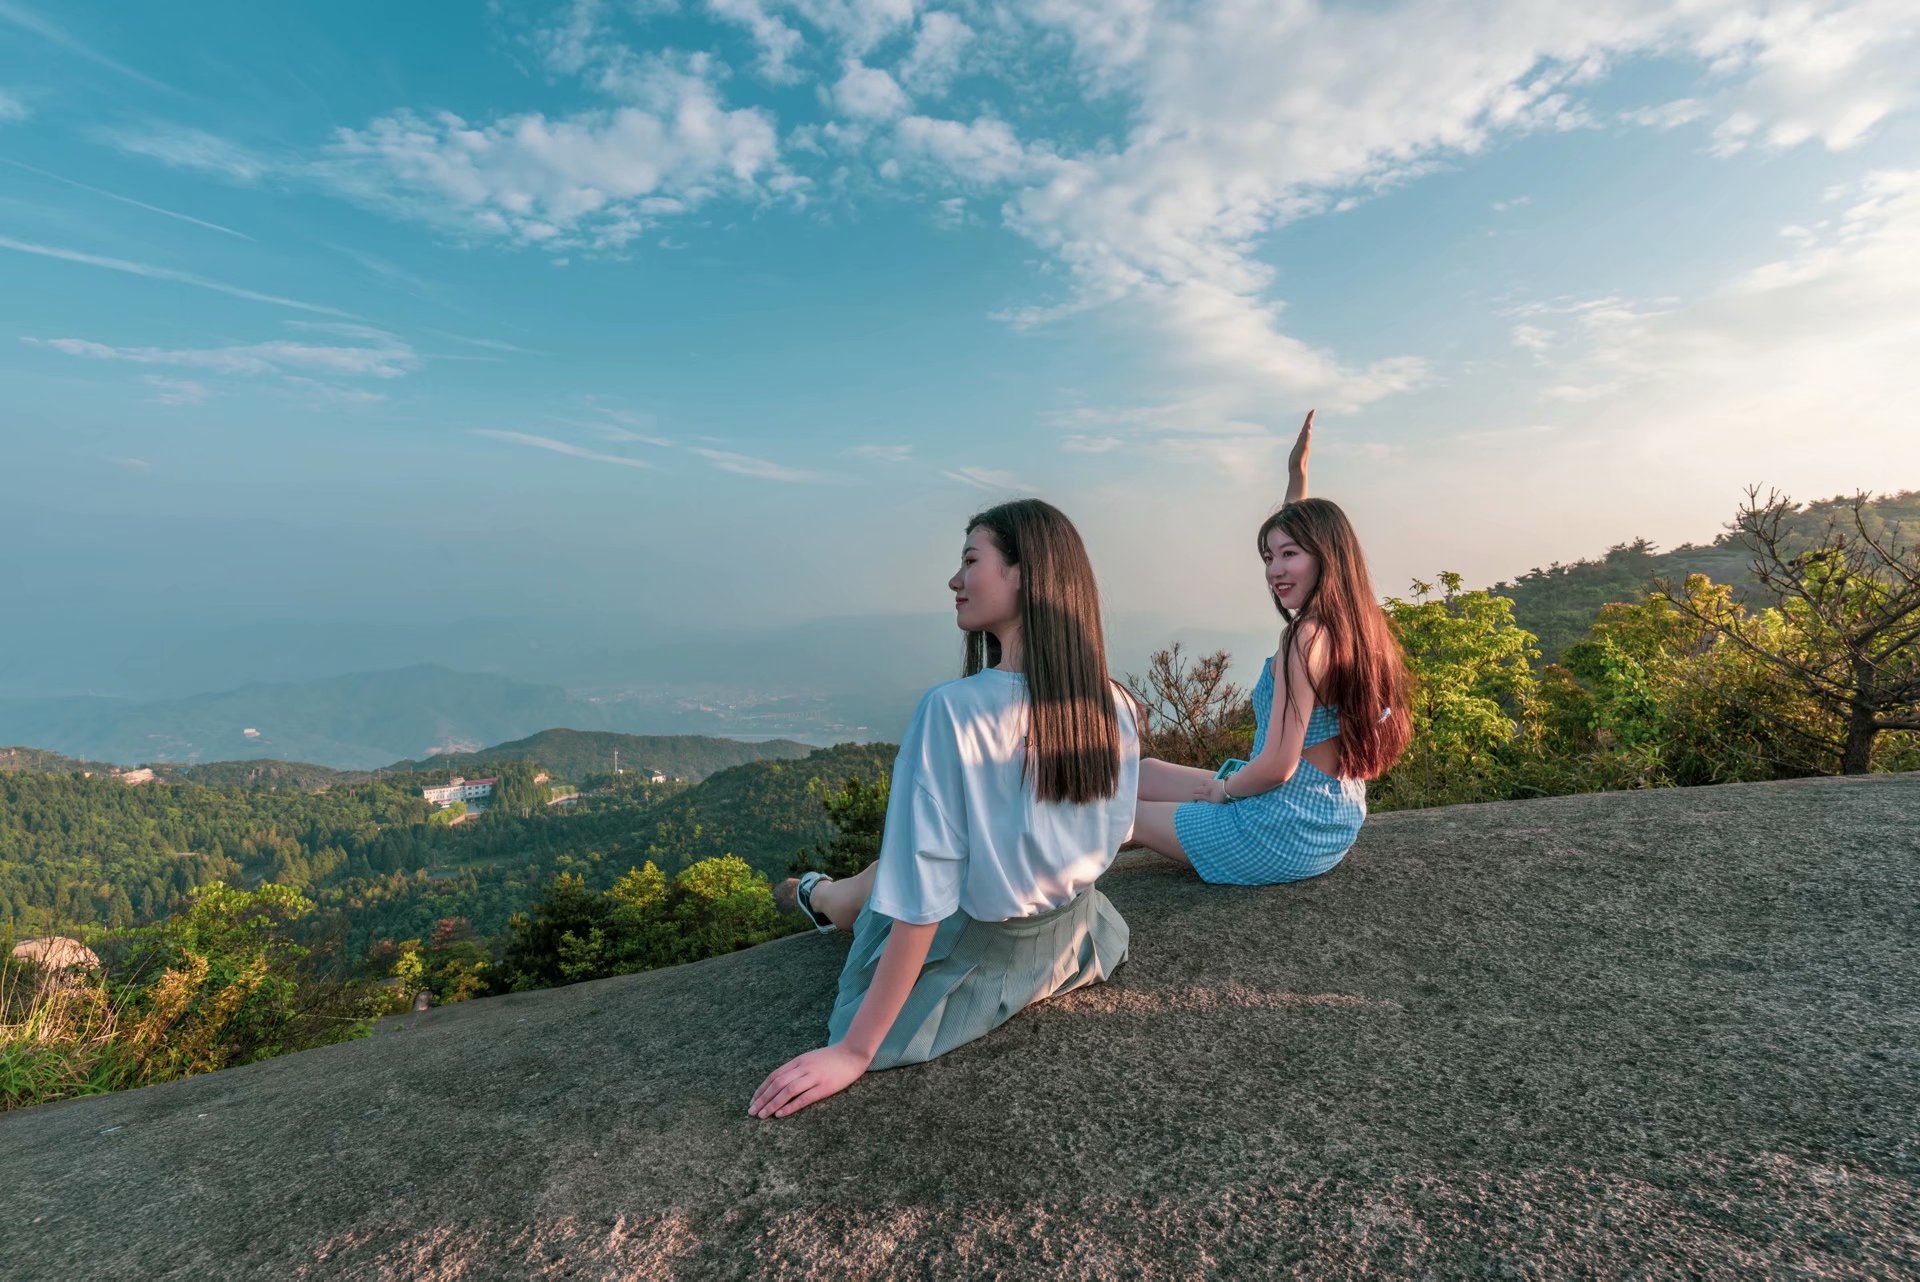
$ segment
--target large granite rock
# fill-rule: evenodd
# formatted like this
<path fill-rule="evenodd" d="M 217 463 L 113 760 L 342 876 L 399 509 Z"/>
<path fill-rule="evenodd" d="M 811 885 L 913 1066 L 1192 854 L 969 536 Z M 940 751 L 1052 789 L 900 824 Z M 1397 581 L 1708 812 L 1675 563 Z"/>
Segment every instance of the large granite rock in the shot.
<path fill-rule="evenodd" d="M 1311 884 L 1264 890 L 1210 889 L 1146 856 L 1127 856 L 1104 885 L 1134 926 L 1134 954 L 1112 982 L 1026 1013 L 1001 1031 L 934 1064 L 869 1076 L 846 1094 L 781 1123 L 747 1119 L 745 1102 L 767 1069 L 819 1041 L 844 943 L 812 934 L 675 970 L 449 1007 L 391 1020 L 371 1039 L 122 1095 L 46 1106 L 0 1118 L 0 1274 L 23 1278 L 297 1276 L 1179 1276 L 1267 1273 L 1913 1275 L 1920 1261 L 1920 775 L 1578 797 L 1381 816 L 1343 867 Z"/>

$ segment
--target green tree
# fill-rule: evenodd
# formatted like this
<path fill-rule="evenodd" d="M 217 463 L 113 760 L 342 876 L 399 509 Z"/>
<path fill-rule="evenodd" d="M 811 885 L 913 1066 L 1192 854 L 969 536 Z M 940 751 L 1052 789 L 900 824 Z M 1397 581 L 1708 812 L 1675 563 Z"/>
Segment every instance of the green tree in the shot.
<path fill-rule="evenodd" d="M 1462 576 L 1451 571 L 1440 574 L 1442 594 L 1436 596 L 1433 584 L 1415 580 L 1411 599 L 1389 598 L 1385 605 L 1406 653 L 1411 681 L 1412 744 L 1398 765 L 1374 785 L 1375 804 L 1382 809 L 1439 804 L 1503 794 L 1528 727 L 1528 715 L 1538 684 L 1530 662 L 1538 657 L 1533 635 L 1513 622 L 1513 602 L 1484 590 L 1462 591 Z"/>
<path fill-rule="evenodd" d="M 1825 746 L 1827 770 L 1854 775 L 1872 770 L 1876 740 L 1883 732 L 1920 732 L 1920 549 L 1905 540 L 1901 527 L 1873 513 L 1866 493 L 1829 506 L 1823 526 L 1810 533 L 1794 521 L 1802 507 L 1775 490 L 1763 501 L 1753 486 L 1728 528 L 1752 557 L 1751 574 L 1776 603 L 1776 611 L 1699 610 L 1684 593 L 1662 584 L 1663 593 L 1676 607 L 1773 670 L 1789 686 L 1815 703 L 1825 715 L 1824 734 L 1789 721 L 1782 723 Z"/>
<path fill-rule="evenodd" d="M 819 799 L 832 826 L 830 837 L 796 853 L 788 868 L 794 874 L 816 869 L 834 878 L 852 877 L 879 857 L 890 793 L 889 775 L 884 773 L 871 782 L 849 776 L 838 790 L 816 778 L 809 783 L 809 796 Z"/>

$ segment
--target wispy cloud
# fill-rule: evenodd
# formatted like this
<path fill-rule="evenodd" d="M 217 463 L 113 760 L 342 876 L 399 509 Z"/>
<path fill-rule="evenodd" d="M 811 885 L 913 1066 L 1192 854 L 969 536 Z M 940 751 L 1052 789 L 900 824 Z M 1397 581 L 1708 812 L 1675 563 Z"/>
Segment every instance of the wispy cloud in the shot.
<path fill-rule="evenodd" d="M 473 434 L 510 443 L 544 450 L 576 458 L 640 469 L 653 469 L 655 465 L 643 459 L 608 454 L 591 450 L 566 442 L 543 436 L 492 429 L 473 429 Z"/>
<path fill-rule="evenodd" d="M 1491 208 L 1494 213 L 1503 214 L 1530 204 L 1533 199 L 1531 195 L 1525 195 L 1514 198 L 1492 202 Z"/>
<path fill-rule="evenodd" d="M 810 482 L 822 479 L 821 474 L 815 471 L 791 467 L 756 457 L 703 447 L 690 447 L 690 452 L 704 459 L 717 469 L 728 472 L 763 479 L 787 482 Z"/>
<path fill-rule="evenodd" d="M 1060 448 L 1063 452 L 1073 453 L 1096 454 L 1111 452 L 1123 448 L 1126 443 L 1122 438 L 1110 436 L 1069 435 L 1061 441 Z"/>
<path fill-rule="evenodd" d="M 1032 488 L 1007 471 L 975 467 L 963 467 L 942 471 L 941 476 L 979 489 L 998 492 L 1013 491 L 1031 492 Z"/>
<path fill-rule="evenodd" d="M 267 303 L 313 313 L 353 319 L 355 314 L 340 309 L 246 289 L 184 271 L 68 249 L 20 241 L 0 235 L 0 249 L 40 256 L 97 267 L 152 279 L 189 285 L 252 301 Z"/>
<path fill-rule="evenodd" d="M 211 394 L 205 385 L 196 381 L 148 374 L 143 381 L 155 390 L 154 401 L 159 404 L 177 406 L 198 406 L 206 403 Z"/>
<path fill-rule="evenodd" d="M 366 335 L 379 335 L 376 340 L 358 345 L 320 345 L 281 340 L 213 348 L 121 347 L 79 338 L 22 338 L 23 342 L 71 356 L 146 365 L 171 366 L 228 375 L 279 375 L 323 373 L 336 376 L 394 379 L 414 371 L 420 360 L 410 346 L 380 331 L 366 330 Z M 365 327 L 343 327 L 359 331 Z"/>
<path fill-rule="evenodd" d="M 541 353 L 533 349 L 500 340 L 469 336 L 443 330 L 429 328 L 426 332 L 445 338 L 489 350 L 507 353 L 536 355 Z"/>
<path fill-rule="evenodd" d="M 0 90 L 0 124 L 17 123 L 31 117 L 31 111 L 19 97 L 5 90 Z"/>
<path fill-rule="evenodd" d="M 184 222 L 248 241 L 256 239 L 235 229 L 86 184 L 16 160 L 0 157 L 0 163 L 4 163 L 80 190 Z M 0 120 L 4 119 L 4 95 L 0 95 Z"/>
<path fill-rule="evenodd" d="M 151 461 L 131 456 L 112 456 L 108 461 L 124 469 L 136 471 L 147 471 L 152 469 L 154 465 Z"/>
<path fill-rule="evenodd" d="M 440 288 L 437 284 L 381 258 L 350 247 L 328 243 L 327 247 L 354 260 L 369 272 L 402 286 L 407 290 L 419 296 L 435 299 L 440 297 Z"/>
<path fill-rule="evenodd" d="M 75 37 L 50 20 L 13 0 L 0 0 L 0 22 L 12 23 L 88 61 L 156 90 L 177 95 L 180 91 L 103 53 Z"/>
<path fill-rule="evenodd" d="M 201 129 L 165 123 L 155 123 L 142 127 L 113 127 L 93 130 L 95 138 L 125 153 L 147 157 L 172 167 L 202 170 L 242 183 L 253 183 L 276 167 L 274 162 L 229 140 Z"/>
<path fill-rule="evenodd" d="M 851 447 L 845 452 L 849 455 L 871 461 L 895 464 L 902 464 L 911 461 L 912 446 L 907 444 L 863 444 Z"/>

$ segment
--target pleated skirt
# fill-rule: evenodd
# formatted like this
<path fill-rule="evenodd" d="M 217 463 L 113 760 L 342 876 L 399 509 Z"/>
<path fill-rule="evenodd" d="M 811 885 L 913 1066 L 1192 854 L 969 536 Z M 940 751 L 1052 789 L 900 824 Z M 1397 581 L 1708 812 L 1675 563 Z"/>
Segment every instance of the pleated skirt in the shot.
<path fill-rule="evenodd" d="M 1089 889 L 1064 906 L 1036 916 L 982 923 L 959 911 L 939 923 L 920 975 L 870 1067 L 883 1069 L 928 1061 L 990 1032 L 1031 1004 L 1106 979 L 1127 957 L 1129 926 L 1099 890 Z M 829 1044 L 844 1038 L 875 975 L 894 920 L 863 908 L 854 926 L 852 945 L 840 977 L 829 1025 Z"/>

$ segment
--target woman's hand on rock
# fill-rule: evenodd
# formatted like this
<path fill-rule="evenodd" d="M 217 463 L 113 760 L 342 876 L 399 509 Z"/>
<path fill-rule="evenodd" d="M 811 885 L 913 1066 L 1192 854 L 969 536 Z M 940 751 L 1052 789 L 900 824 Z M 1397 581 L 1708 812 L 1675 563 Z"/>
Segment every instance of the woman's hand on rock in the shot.
<path fill-rule="evenodd" d="M 784 1117 L 845 1089 L 866 1073 L 870 1060 L 841 1044 L 807 1052 L 789 1061 L 771 1073 L 757 1090 L 749 1106 L 749 1115 L 760 1118 Z"/>

